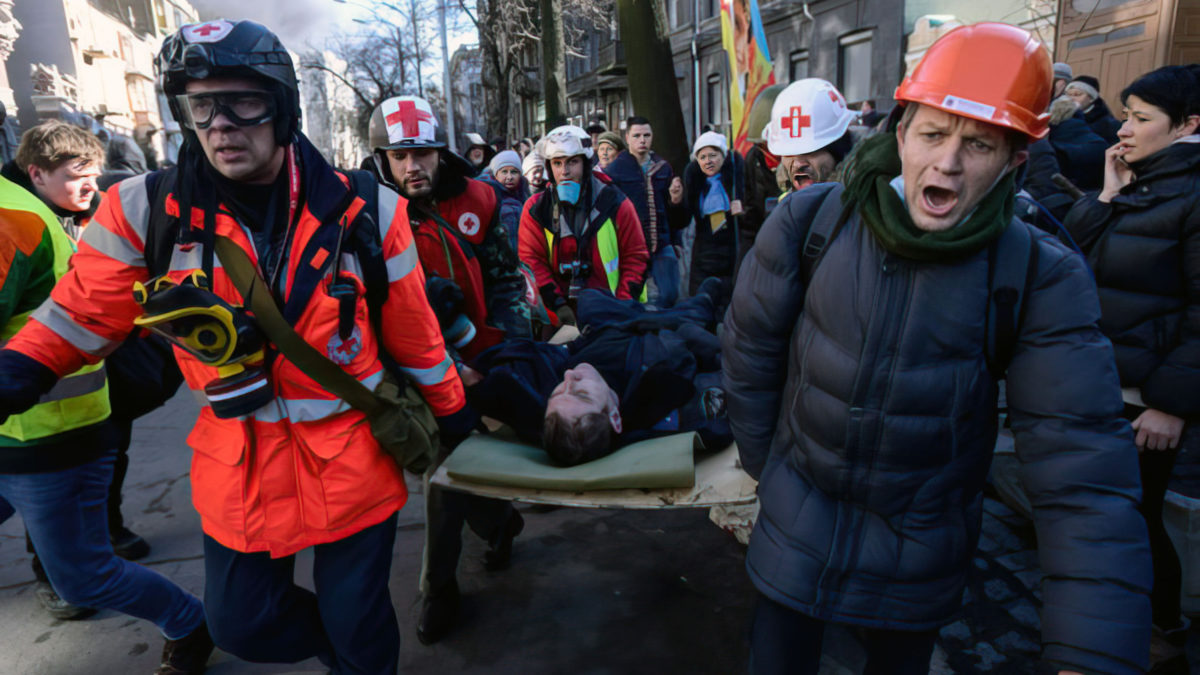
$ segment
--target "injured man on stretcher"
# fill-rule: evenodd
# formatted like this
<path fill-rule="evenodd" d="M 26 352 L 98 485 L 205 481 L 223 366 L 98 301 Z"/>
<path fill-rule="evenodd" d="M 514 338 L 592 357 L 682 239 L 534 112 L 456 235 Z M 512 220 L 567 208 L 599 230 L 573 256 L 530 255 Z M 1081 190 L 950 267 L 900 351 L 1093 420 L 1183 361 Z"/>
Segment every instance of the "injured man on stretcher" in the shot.
<path fill-rule="evenodd" d="M 708 449 L 721 449 L 732 442 L 721 386 L 719 341 L 710 330 L 715 326 L 714 301 L 721 282 L 711 278 L 692 297 L 668 310 L 649 311 L 635 301 L 618 300 L 598 290 L 584 290 L 579 297 L 576 315 L 581 336 L 563 346 L 523 339 L 511 340 L 483 352 L 462 373 L 471 405 L 482 415 L 505 423 L 525 442 L 540 444 L 555 462 L 569 467 L 605 456 L 620 447 L 653 437 L 695 430 Z"/>

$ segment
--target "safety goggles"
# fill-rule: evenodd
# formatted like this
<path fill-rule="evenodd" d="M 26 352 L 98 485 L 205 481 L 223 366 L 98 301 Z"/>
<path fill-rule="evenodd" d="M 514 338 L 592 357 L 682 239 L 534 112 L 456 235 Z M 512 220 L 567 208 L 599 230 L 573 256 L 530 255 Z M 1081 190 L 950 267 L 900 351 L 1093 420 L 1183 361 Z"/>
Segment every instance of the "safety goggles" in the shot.
<path fill-rule="evenodd" d="M 180 122 L 183 126 L 193 129 L 208 129 L 218 114 L 224 115 L 229 121 L 238 126 L 245 127 L 257 126 L 275 118 L 277 111 L 275 98 L 272 92 L 250 90 L 227 92 L 208 92 L 176 95 L 175 99 L 182 118 Z"/>

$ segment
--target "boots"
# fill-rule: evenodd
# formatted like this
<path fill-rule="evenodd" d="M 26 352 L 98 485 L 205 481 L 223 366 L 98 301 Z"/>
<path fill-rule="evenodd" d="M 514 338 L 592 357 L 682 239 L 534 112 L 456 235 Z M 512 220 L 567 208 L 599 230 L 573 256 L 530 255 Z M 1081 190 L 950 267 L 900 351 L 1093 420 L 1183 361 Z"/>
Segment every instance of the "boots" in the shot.
<path fill-rule="evenodd" d="M 162 651 L 162 662 L 153 675 L 201 675 L 205 670 L 208 659 L 214 649 L 214 645 L 205 622 L 189 634 L 177 640 L 166 640 Z"/>
<path fill-rule="evenodd" d="M 420 642 L 425 645 L 431 645 L 443 639 L 450 631 L 456 623 L 459 609 L 460 599 L 459 589 L 456 581 L 452 581 L 439 590 L 426 594 L 422 602 L 422 610 L 417 629 L 417 635 Z"/>
<path fill-rule="evenodd" d="M 519 512 L 513 509 L 509 518 L 503 526 L 499 535 L 489 542 L 489 550 L 484 553 L 484 567 L 489 571 L 502 571 L 510 568 L 513 539 L 520 534 L 524 526 L 524 520 Z"/>

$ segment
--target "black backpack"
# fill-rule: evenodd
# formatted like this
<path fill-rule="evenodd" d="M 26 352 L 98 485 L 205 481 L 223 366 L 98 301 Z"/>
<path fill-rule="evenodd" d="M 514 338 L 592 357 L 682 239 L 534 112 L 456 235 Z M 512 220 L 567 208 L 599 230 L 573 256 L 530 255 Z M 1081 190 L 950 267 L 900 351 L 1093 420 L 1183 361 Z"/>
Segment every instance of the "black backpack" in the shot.
<path fill-rule="evenodd" d="M 1038 262 L 1038 245 L 1028 225 L 1014 221 L 988 249 L 988 271 L 989 299 L 987 317 L 987 340 L 985 355 L 989 370 L 997 380 L 1002 379 L 1009 365 L 1019 337 L 1025 298 L 1036 274 Z M 801 248 L 800 272 L 807 291 L 818 266 L 829 246 L 838 235 L 853 212 L 852 206 L 842 204 L 841 190 L 835 189 L 829 192 L 814 216 Z M 838 217 L 832 217 L 834 210 L 838 210 Z"/>

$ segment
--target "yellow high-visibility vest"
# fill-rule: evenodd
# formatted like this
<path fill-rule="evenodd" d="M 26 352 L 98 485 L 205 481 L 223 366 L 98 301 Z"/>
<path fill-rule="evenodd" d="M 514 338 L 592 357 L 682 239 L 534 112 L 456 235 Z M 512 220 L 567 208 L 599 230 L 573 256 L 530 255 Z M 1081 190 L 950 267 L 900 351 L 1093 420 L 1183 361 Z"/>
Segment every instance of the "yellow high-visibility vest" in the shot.
<path fill-rule="evenodd" d="M 0 427 L 0 435 L 21 441 L 31 441 L 98 423 L 108 418 L 111 413 L 106 375 L 103 362 L 88 365 L 63 378 L 29 410 L 21 414 L 10 416 Z M 44 220 L 53 248 L 53 271 L 56 279 L 60 279 L 68 271 L 70 258 L 76 247 L 54 215 L 37 196 L 13 182 L 0 178 L 0 209 L 28 211 Z M 0 345 L 11 338 L 26 324 L 33 310 L 11 316 L 0 329 Z"/>

